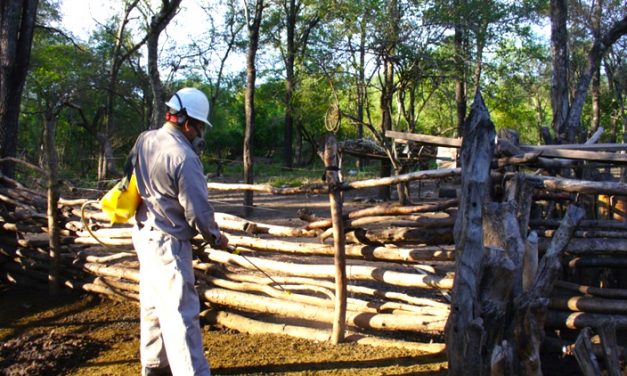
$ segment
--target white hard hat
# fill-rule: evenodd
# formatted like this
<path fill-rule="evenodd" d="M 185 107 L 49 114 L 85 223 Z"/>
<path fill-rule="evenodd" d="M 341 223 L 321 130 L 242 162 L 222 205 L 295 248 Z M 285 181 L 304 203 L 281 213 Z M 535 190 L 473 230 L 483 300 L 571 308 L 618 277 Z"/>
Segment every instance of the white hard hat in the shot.
<path fill-rule="evenodd" d="M 212 128 L 212 124 L 208 120 L 210 107 L 209 102 L 205 94 L 201 91 L 195 88 L 188 88 L 190 87 L 181 89 L 174 94 L 166 104 L 171 109 L 174 114 L 184 110 L 188 116 L 195 119 L 203 122 Z"/>

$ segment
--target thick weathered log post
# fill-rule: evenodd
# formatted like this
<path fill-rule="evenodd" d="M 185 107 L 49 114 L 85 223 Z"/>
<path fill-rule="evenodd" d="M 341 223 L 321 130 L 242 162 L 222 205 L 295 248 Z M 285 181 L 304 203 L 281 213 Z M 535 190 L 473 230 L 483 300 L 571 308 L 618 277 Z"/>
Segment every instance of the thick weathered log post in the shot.
<path fill-rule="evenodd" d="M 333 324 L 332 343 L 337 344 L 344 340 L 346 321 L 347 293 L 345 243 L 342 210 L 342 196 L 339 190 L 340 181 L 339 176 L 339 169 L 337 163 L 337 145 L 335 135 L 330 134 L 326 137 L 324 158 L 326 173 L 325 172 L 326 181 L 329 186 L 329 194 L 335 251 L 334 260 L 336 272 L 335 279 L 336 283 L 335 302 L 335 315 Z"/>
<path fill-rule="evenodd" d="M 484 204 L 490 201 L 490 168 L 495 146 L 495 129 L 481 95 L 478 91 L 471 108 L 471 112 L 464 126 L 465 132 L 461 151 L 462 181 L 461 200 L 454 231 L 456 247 L 456 269 L 451 313 L 447 322 L 446 335 L 449 369 L 449 375 L 466 375 L 478 373 L 482 367 L 481 344 L 483 340 L 483 322 L 480 316 L 479 287 L 482 260 L 484 255 L 482 219 Z"/>

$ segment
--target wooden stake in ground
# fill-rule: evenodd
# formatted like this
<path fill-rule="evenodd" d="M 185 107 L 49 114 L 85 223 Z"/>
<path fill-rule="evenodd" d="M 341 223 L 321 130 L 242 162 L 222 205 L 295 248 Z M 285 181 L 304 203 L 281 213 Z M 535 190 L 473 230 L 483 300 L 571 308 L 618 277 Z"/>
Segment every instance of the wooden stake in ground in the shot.
<path fill-rule="evenodd" d="M 51 296 L 57 296 L 60 287 L 59 276 L 60 228 L 59 229 L 57 204 L 59 199 L 59 186 L 57 168 L 58 170 L 58 155 L 56 150 L 55 137 L 55 129 L 57 120 L 56 115 L 48 112 L 45 117 L 46 127 L 46 145 L 49 171 L 48 172 L 48 201 L 47 214 L 48 220 L 49 242 L 50 267 L 49 272 L 49 291 Z"/>
<path fill-rule="evenodd" d="M 337 145 L 335 135 L 329 134 L 326 139 L 324 156 L 325 170 L 325 177 L 329 187 L 329 195 L 335 252 L 334 256 L 336 289 L 335 304 L 335 311 L 332 336 L 331 340 L 333 344 L 338 344 L 344 340 L 346 321 L 347 293 L 345 243 L 342 212 L 342 196 L 338 188 L 340 183 L 337 153 Z"/>

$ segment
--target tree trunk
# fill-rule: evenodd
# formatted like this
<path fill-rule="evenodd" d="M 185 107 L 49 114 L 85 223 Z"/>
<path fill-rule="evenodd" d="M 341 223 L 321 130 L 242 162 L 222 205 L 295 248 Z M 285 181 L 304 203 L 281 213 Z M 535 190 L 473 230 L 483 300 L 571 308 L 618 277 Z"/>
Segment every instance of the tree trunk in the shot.
<path fill-rule="evenodd" d="M 364 108 L 367 102 L 366 84 L 365 77 L 365 67 L 366 45 L 366 37 L 368 13 L 365 13 L 362 18 L 360 24 L 360 29 L 359 58 L 358 71 L 357 94 L 356 100 L 357 106 L 357 118 L 359 122 L 357 126 L 357 135 L 359 139 L 364 139 L 364 130 L 363 126 L 364 118 Z M 363 158 L 357 159 L 357 168 L 364 168 L 367 159 Z"/>
<path fill-rule="evenodd" d="M 591 132 L 595 132 L 600 126 L 600 87 L 601 83 L 600 72 L 600 63 L 599 66 L 593 71 L 591 92 L 592 106 Z M 592 31 L 594 40 L 599 40 L 601 31 L 602 0 L 595 0 L 594 5 L 592 19 Z"/>
<path fill-rule="evenodd" d="M 252 150 L 255 130 L 255 109 L 254 98 L 255 92 L 256 70 L 255 62 L 257 53 L 260 33 L 260 29 L 264 4 L 264 0 L 256 0 L 254 17 L 251 21 L 248 14 L 248 4 L 245 4 L 249 37 L 246 62 L 247 80 L 245 99 L 245 126 L 243 152 L 244 174 L 244 180 L 245 184 L 254 184 L 254 179 L 253 166 L 254 166 Z M 244 194 L 244 217 L 249 216 L 253 210 L 253 191 L 246 191 Z"/>
<path fill-rule="evenodd" d="M 100 145 L 101 149 L 99 154 L 98 165 L 98 180 L 101 181 L 106 179 L 109 172 L 115 172 L 113 146 L 110 139 L 106 133 L 101 132 L 97 132 L 95 136 Z"/>
<path fill-rule="evenodd" d="M 614 23 L 607 33 L 599 39 L 595 40 L 593 46 L 588 54 L 587 66 L 579 79 L 576 90 L 570 110 L 568 114 L 567 124 L 568 134 L 572 134 L 571 142 L 574 141 L 574 136 L 579 126 L 581 115 L 587 94 L 588 89 L 593 73 L 599 69 L 601 60 L 606 51 L 623 35 L 627 34 L 627 15 L 622 19 Z"/>
<path fill-rule="evenodd" d="M 16 157 L 19 116 L 22 93 L 30 62 L 31 48 L 39 0 L 3 0 L 0 4 L 0 158 Z M 1 164 L 1 173 L 10 177 L 15 177 L 15 165 L 11 162 Z"/>
<path fill-rule="evenodd" d="M 103 141 L 100 143 L 102 148 L 99 156 L 98 177 L 99 181 L 105 180 L 113 174 L 117 175 L 110 138 L 115 132 L 114 110 L 115 98 L 118 94 L 116 90 L 119 71 L 124 61 L 145 42 L 143 40 L 139 43 L 131 47 L 129 52 L 122 53 L 122 49 L 130 13 L 138 4 L 140 0 L 135 0 L 125 4 L 123 12 L 120 18 L 120 23 L 115 38 L 108 69 L 108 78 L 106 92 L 106 101 L 104 111 L 104 120 Z"/>
<path fill-rule="evenodd" d="M 153 110 L 150 125 L 150 129 L 157 129 L 162 125 L 165 115 L 165 109 L 163 105 L 165 98 L 163 86 L 160 78 L 158 66 L 158 53 L 159 37 L 162 31 L 164 30 L 175 15 L 182 0 L 161 1 L 162 6 L 158 13 L 154 15 L 150 21 L 149 29 L 147 35 L 148 65 L 148 70 L 153 99 Z"/>
<path fill-rule="evenodd" d="M 295 31 L 297 11 L 295 0 L 287 0 L 286 13 L 287 25 L 286 23 L 287 48 L 285 61 L 286 73 L 286 103 L 283 146 L 283 165 L 288 168 L 293 167 L 293 150 L 292 146 L 293 134 L 293 114 L 294 110 L 293 103 L 293 96 L 295 88 L 295 83 L 294 67 L 296 51 L 295 42 Z"/>
<path fill-rule="evenodd" d="M 574 143 L 574 131 L 567 130 L 567 121 L 569 106 L 569 93 L 568 89 L 569 77 L 568 71 L 569 67 L 567 20 L 568 15 L 567 0 L 551 0 L 550 5 L 551 27 L 552 76 L 551 85 L 551 101 L 553 112 L 553 119 L 552 126 L 556 136 L 558 143 Z"/>
<path fill-rule="evenodd" d="M 455 98 L 457 110 L 457 136 L 461 138 L 464 132 L 463 127 L 466 116 L 466 89 L 465 48 L 464 44 L 465 36 L 465 28 L 461 23 L 462 19 L 461 15 L 457 15 L 456 18 L 454 38 L 455 62 L 455 69 L 456 73 L 455 82 Z M 455 4 L 456 10 L 459 14 L 461 8 L 465 5 L 466 1 L 464 0 L 457 0 Z"/>
<path fill-rule="evenodd" d="M 387 3 L 388 26 L 384 31 L 385 41 L 381 47 L 381 52 L 384 65 L 383 69 L 384 73 L 380 103 L 381 117 L 381 133 L 383 134 L 392 129 L 392 110 L 394 90 L 394 66 L 393 57 L 397 48 L 396 44 L 398 25 L 398 21 L 400 17 L 398 10 L 398 5 L 396 0 L 392 0 Z M 380 177 L 386 177 L 391 175 L 392 170 L 391 162 L 385 160 L 381 162 Z M 380 187 L 379 192 L 379 198 L 382 200 L 390 200 L 390 187 Z M 388 158 L 393 158 L 393 153 L 389 153 Z"/>

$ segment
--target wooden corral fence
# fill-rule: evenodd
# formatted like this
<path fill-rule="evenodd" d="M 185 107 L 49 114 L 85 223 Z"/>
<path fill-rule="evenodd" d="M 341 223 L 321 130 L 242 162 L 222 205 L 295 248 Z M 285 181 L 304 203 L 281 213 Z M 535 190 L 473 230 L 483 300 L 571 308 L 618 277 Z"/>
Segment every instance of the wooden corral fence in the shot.
<path fill-rule="evenodd" d="M 472 287 L 487 294 L 477 297 L 483 306 L 486 324 L 490 317 L 497 322 L 504 303 L 514 295 L 533 299 L 531 312 L 540 319 L 541 336 L 530 335 L 530 339 L 565 348 L 575 343 L 573 337 L 556 337 L 555 332 L 581 331 L 577 353 L 583 364 L 598 355 L 607 360 L 607 369 L 618 369 L 623 350 L 616 344 L 616 333 L 627 331 L 627 223 L 620 212 L 627 196 L 627 183 L 551 176 L 546 171 L 592 167 L 575 146 L 544 148 L 519 145 L 499 138 L 483 172 L 464 164 L 464 174 L 460 168 L 418 171 L 393 177 L 349 182 L 340 181 L 290 188 L 276 186 L 208 183 L 209 190 L 234 191 L 250 190 L 260 194 L 283 195 L 338 192 L 418 181 L 453 181 L 460 185 L 461 197 L 434 199 L 405 206 L 386 204 L 340 214 L 341 229 L 337 221 L 300 212 L 303 226 L 291 227 L 254 222 L 232 215 L 217 212 L 216 218 L 238 252 L 204 249 L 195 262 L 199 296 L 208 308 L 201 315 L 206 322 L 251 333 L 278 333 L 321 341 L 331 341 L 338 312 L 336 277 L 338 247 L 344 247 L 346 288 L 343 340 L 374 345 L 413 348 L 434 354 L 445 350 L 444 333 L 451 310 L 451 292 L 459 280 L 460 260 L 470 245 L 482 249 L 476 264 L 463 264 L 461 268 L 484 268 Z M 138 301 L 138 261 L 131 242 L 131 224 L 110 226 L 95 204 L 83 206 L 88 199 L 70 200 L 61 198 L 58 207 L 61 228 L 59 258 L 61 281 L 66 287 Z M 45 194 L 0 175 L 1 224 L 0 277 L 3 283 L 42 285 L 48 284 L 50 260 Z M 624 163 L 625 156 L 603 146 L 605 159 L 595 156 L 601 172 Z M 481 185 L 493 203 L 479 209 L 467 195 Z M 498 355 L 507 354 L 507 344 L 499 342 L 500 349 L 489 349 L 495 359 L 492 368 L 503 364 Z M 421 135 L 394 134 L 389 136 L 409 142 L 427 142 Z M 601 335 L 601 344 L 591 344 L 590 335 Z M 473 178 L 479 175 L 489 182 L 489 189 Z M 345 244 L 328 243 L 323 240 L 341 237 Z M 513 247 L 516 251 L 515 259 L 506 258 Z M 471 334 L 478 322 L 467 322 Z M 488 331 L 486 335 L 497 338 L 497 333 Z M 453 296 L 453 305 L 461 301 Z M 86 226 L 99 240 L 93 239 Z"/>

